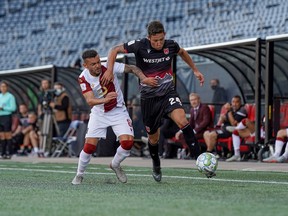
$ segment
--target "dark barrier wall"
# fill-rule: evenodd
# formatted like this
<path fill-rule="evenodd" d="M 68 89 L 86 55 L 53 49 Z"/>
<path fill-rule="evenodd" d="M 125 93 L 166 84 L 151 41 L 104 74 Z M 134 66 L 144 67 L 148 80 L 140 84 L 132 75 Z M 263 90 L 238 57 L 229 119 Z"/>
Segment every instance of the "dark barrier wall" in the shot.
<path fill-rule="evenodd" d="M 37 67 L 22 69 L 2 71 L 0 73 L 0 80 L 7 80 L 9 83 L 9 91 L 16 97 L 17 105 L 24 103 L 28 105 L 30 110 L 37 110 L 38 96 L 40 84 L 42 79 L 48 79 L 51 81 L 51 85 L 53 88 L 53 83 L 57 81 L 63 83 L 70 98 L 72 98 L 72 102 L 73 110 L 74 114 L 89 113 L 90 109 L 86 103 L 84 98 L 82 95 L 78 82 L 78 77 L 81 72 L 79 69 L 72 68 L 56 67 L 52 65 L 46 65 L 48 66 Z"/>

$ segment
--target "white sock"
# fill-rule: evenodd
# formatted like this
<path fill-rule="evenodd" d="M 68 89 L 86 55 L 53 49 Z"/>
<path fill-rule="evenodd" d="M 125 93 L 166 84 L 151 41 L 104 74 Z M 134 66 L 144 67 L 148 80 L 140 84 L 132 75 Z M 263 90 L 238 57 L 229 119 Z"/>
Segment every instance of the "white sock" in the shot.
<path fill-rule="evenodd" d="M 284 151 L 283 155 L 287 160 L 288 158 L 288 141 L 286 144 L 285 153 Z"/>
<path fill-rule="evenodd" d="M 89 154 L 86 153 L 82 150 L 79 157 L 77 172 L 77 175 L 83 175 L 86 169 L 86 168 L 90 161 L 92 156 L 93 155 Z"/>
<path fill-rule="evenodd" d="M 280 140 L 276 140 L 275 145 L 275 151 L 274 155 L 275 157 L 279 157 L 281 153 L 282 149 L 284 145 L 284 142 Z"/>
<path fill-rule="evenodd" d="M 234 134 L 232 134 L 232 138 L 234 150 L 234 155 L 236 156 L 240 156 L 240 137 Z"/>
<path fill-rule="evenodd" d="M 112 161 L 112 167 L 119 167 L 121 162 L 127 157 L 130 155 L 130 150 L 127 150 L 123 149 L 120 145 L 117 149 L 117 151 Z"/>
<path fill-rule="evenodd" d="M 33 149 L 35 153 L 38 153 L 39 151 L 38 147 L 34 147 Z"/>
<path fill-rule="evenodd" d="M 237 130 L 245 129 L 246 127 L 242 122 L 242 120 L 236 127 Z"/>

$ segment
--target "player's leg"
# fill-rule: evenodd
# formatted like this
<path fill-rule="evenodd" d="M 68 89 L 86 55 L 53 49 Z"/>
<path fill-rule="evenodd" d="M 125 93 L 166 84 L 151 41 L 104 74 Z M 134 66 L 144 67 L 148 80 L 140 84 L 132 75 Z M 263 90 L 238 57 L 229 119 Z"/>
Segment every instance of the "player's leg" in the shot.
<path fill-rule="evenodd" d="M 217 135 L 216 131 L 205 131 L 203 135 L 203 137 L 205 141 L 207 149 L 206 151 L 212 153 L 214 150 L 215 152 L 215 146 L 217 141 L 218 133 Z"/>
<path fill-rule="evenodd" d="M 245 128 L 241 130 L 234 130 L 232 134 L 232 138 L 234 151 L 234 155 L 226 160 L 226 162 L 239 161 L 241 160 L 240 150 L 241 138 L 245 138 L 250 136 L 250 130 L 247 128 Z"/>
<path fill-rule="evenodd" d="M 283 147 L 285 143 L 286 138 L 288 134 L 288 128 L 284 129 L 280 129 L 277 133 L 275 144 L 275 151 L 273 155 L 265 159 L 263 159 L 263 162 L 270 162 L 274 163 L 279 161 L 279 158 L 281 154 Z"/>
<path fill-rule="evenodd" d="M 169 115 L 171 119 L 175 122 L 182 131 L 183 133 L 184 138 L 190 150 L 191 154 L 193 154 L 196 159 L 199 156 L 200 152 L 200 148 L 196 137 L 192 128 L 187 120 L 185 112 L 183 108 L 178 108 L 173 110 L 172 110 Z"/>
<path fill-rule="evenodd" d="M 153 171 L 152 175 L 155 181 L 160 182 L 162 178 L 161 165 L 159 154 L 159 147 L 158 149 L 160 133 L 160 128 L 158 128 L 156 133 L 152 134 L 148 134 L 148 144 L 149 150 L 153 165 Z"/>
<path fill-rule="evenodd" d="M 131 148 L 133 147 L 134 141 L 134 131 L 132 126 L 132 122 L 127 111 L 123 112 L 123 109 L 119 108 L 119 111 L 115 110 L 113 111 L 117 116 L 118 117 L 114 116 L 113 121 L 111 121 L 112 129 L 117 137 L 118 137 L 120 144 L 120 145 L 117 149 L 116 153 L 114 156 L 110 165 L 110 167 L 115 173 L 117 177 L 120 182 L 125 183 L 127 182 L 127 178 L 125 173 L 122 169 L 120 165 L 122 161 L 124 161 L 130 154 Z"/>
<path fill-rule="evenodd" d="M 153 166 L 152 175 L 155 181 L 160 182 L 162 178 L 161 166 L 159 154 L 159 149 L 158 145 L 160 134 L 160 129 L 162 117 L 163 117 L 166 106 L 168 100 L 164 97 L 154 97 L 156 98 L 141 99 L 141 109 L 143 117 L 143 122 L 145 126 L 146 131 L 148 135 L 148 145 L 149 151 L 152 161 Z"/>
<path fill-rule="evenodd" d="M 80 153 L 78 163 L 77 171 L 76 175 L 72 181 L 72 184 L 77 185 L 77 184 L 81 184 L 83 180 L 84 173 L 91 159 L 93 153 L 95 152 L 98 141 L 98 139 L 96 138 L 87 138 L 86 137 L 84 146 L 81 152 Z"/>
<path fill-rule="evenodd" d="M 95 151 L 99 140 L 99 137 L 106 137 L 106 134 L 107 130 L 106 125 L 102 126 L 101 123 L 102 123 L 100 118 L 95 115 L 96 114 L 90 113 L 90 118 L 88 124 L 88 130 L 85 136 L 85 141 L 84 146 L 79 156 L 77 171 L 76 175 L 72 181 L 71 183 L 75 185 L 80 184 L 82 183 L 83 179 L 84 173 L 91 159 L 92 155 Z"/>
<path fill-rule="evenodd" d="M 115 155 L 114 156 L 110 165 L 110 167 L 115 173 L 117 177 L 120 182 L 125 183 L 127 182 L 127 177 L 121 166 L 120 166 L 122 161 L 124 161 L 130 154 L 131 148 L 133 147 L 134 141 L 133 136 L 129 135 L 121 135 L 119 138 L 120 142 L 120 146 L 118 147 Z"/>

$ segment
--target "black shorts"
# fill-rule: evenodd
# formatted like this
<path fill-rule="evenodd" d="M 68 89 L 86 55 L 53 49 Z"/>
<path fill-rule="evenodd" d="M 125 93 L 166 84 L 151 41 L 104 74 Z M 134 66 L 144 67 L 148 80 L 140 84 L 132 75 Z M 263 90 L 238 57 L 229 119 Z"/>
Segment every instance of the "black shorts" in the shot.
<path fill-rule="evenodd" d="M 178 108 L 179 108 L 183 109 L 182 104 L 182 103 L 177 92 L 173 90 L 173 91 L 170 92 L 163 96 L 150 98 L 141 98 L 141 109 L 143 117 L 143 121 L 146 131 L 148 134 L 152 134 L 156 133 L 158 128 L 161 126 L 163 117 L 167 117 L 167 114 Z"/>
<path fill-rule="evenodd" d="M 219 129 L 216 130 L 217 136 L 217 138 L 227 138 L 232 136 L 232 133 L 228 131 L 223 128 Z"/>
<path fill-rule="evenodd" d="M 0 132 L 10 132 L 12 129 L 12 115 L 2 115 L 4 116 L 0 116 Z"/>

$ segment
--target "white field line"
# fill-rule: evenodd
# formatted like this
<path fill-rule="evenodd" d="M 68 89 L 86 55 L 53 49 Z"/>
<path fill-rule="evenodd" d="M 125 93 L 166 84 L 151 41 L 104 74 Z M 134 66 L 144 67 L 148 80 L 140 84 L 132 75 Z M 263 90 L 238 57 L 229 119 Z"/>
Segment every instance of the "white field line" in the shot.
<path fill-rule="evenodd" d="M 288 182 L 268 181 L 248 180 L 227 179 L 220 179 L 216 177 L 208 179 L 206 178 L 197 177 L 185 176 L 163 176 L 163 178 L 185 179 L 198 180 L 216 181 L 223 182 L 228 182 L 247 183 L 266 184 L 286 185 L 288 185 Z M 54 170 L 38 169 L 18 168 L 10 168 L 0 167 L 0 170 L 17 171 L 36 172 L 55 173 L 71 174 L 75 174 L 75 171 Z M 92 172 L 87 172 L 84 174 L 97 175 L 115 175 L 114 173 L 110 173 Z M 142 177 L 151 177 L 151 175 L 139 174 L 126 174 L 127 176 Z"/>

